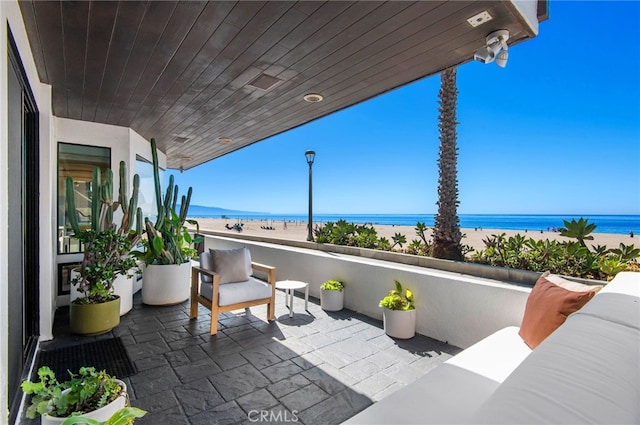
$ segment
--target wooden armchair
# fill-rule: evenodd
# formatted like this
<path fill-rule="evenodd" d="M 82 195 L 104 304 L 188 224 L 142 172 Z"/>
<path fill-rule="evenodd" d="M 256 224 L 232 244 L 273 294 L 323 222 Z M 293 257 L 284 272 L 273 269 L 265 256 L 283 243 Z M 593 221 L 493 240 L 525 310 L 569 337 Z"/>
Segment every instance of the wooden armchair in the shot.
<path fill-rule="evenodd" d="M 275 317 L 275 294 L 276 268 L 267 265 L 251 262 L 248 250 L 246 250 L 247 259 L 251 266 L 251 271 L 259 271 L 267 274 L 267 282 L 250 275 L 246 281 L 227 282 L 229 274 L 222 270 L 216 270 L 212 253 L 204 251 L 200 256 L 200 266 L 192 265 L 190 309 L 190 316 L 193 320 L 198 317 L 198 304 L 201 304 L 211 310 L 211 323 L 210 334 L 214 336 L 217 332 L 218 314 L 226 312 L 263 304 L 267 304 L 267 320 L 272 321 Z M 220 254 L 240 250 L 228 250 L 224 251 L 216 251 Z"/>

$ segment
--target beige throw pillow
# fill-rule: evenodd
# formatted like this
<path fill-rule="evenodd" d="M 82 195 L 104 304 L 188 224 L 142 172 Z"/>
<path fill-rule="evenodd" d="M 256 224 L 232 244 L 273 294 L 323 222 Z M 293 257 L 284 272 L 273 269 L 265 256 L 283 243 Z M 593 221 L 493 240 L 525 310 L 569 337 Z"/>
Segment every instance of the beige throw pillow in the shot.
<path fill-rule="evenodd" d="M 241 282 L 249 280 L 249 276 L 247 268 L 247 258 L 248 250 L 245 248 L 237 248 L 239 249 L 222 250 L 210 249 L 212 260 L 212 270 L 220 275 L 220 284 L 237 282 Z"/>

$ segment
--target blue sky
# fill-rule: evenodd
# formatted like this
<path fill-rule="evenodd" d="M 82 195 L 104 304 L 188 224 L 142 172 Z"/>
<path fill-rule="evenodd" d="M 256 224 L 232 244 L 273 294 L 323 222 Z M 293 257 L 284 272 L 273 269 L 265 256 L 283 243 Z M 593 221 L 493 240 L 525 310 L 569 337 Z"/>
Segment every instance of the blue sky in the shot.
<path fill-rule="evenodd" d="M 510 48 L 507 68 L 473 62 L 458 67 L 458 144 L 459 214 L 640 214 L 640 29 L 640 2 L 550 2 L 550 19 L 541 23 L 538 37 Z M 308 200 L 308 168 L 303 152 L 312 148 L 317 154 L 313 169 L 314 213 L 368 214 L 431 214 L 437 211 L 438 105 L 439 74 L 276 136 L 179 174 L 171 170 L 181 188 L 193 186 L 192 204 L 279 214 L 307 213 Z"/>

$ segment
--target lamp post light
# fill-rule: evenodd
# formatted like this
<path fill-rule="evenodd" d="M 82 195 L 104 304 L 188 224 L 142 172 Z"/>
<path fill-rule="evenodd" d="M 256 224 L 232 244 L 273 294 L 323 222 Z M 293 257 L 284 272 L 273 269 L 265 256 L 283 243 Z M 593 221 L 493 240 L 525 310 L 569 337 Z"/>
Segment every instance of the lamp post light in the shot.
<path fill-rule="evenodd" d="M 308 222 L 308 232 L 307 241 L 314 241 L 312 230 L 312 171 L 312 167 L 315 157 L 315 151 L 309 150 L 304 153 L 309 167 L 309 202 L 308 215 L 309 213 Z"/>

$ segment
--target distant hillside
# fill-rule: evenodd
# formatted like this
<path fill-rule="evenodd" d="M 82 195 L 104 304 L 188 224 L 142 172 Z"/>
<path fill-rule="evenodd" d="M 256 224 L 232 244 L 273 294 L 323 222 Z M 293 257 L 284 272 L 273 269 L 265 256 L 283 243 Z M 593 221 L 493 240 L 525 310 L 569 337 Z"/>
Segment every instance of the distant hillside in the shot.
<path fill-rule="evenodd" d="M 230 216 L 239 215 L 267 215 L 270 213 L 264 212 L 247 211 L 224 209 L 225 208 L 203 206 L 195 205 L 190 205 L 189 209 L 188 216 L 193 217 L 218 217 L 224 215 Z M 177 208 L 179 212 L 179 205 Z"/>

